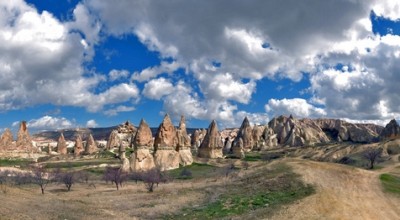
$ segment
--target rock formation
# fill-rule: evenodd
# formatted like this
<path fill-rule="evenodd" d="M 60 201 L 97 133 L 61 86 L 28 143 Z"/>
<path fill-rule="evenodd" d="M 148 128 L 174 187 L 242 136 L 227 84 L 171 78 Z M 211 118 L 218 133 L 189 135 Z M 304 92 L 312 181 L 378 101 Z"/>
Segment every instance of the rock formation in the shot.
<path fill-rule="evenodd" d="M 275 134 L 273 129 L 272 129 L 267 126 L 266 125 L 266 129 L 265 127 L 262 137 L 263 135 L 264 142 L 262 146 L 260 146 L 260 150 L 274 149 L 275 148 L 279 145 L 278 144 L 277 134 Z"/>
<path fill-rule="evenodd" d="M 94 139 L 91 133 L 90 135 L 89 133 L 89 137 L 87 139 L 85 149 L 85 154 L 92 154 L 96 152 L 97 152 L 98 149 L 97 144 Z"/>
<path fill-rule="evenodd" d="M 253 145 L 253 149 L 256 148 L 257 150 L 261 148 L 261 147 L 264 143 L 263 135 L 265 128 L 265 126 L 254 125 L 252 132 Z"/>
<path fill-rule="evenodd" d="M 179 168 L 180 157 L 178 152 L 176 151 L 177 143 L 176 130 L 170 119 L 169 115 L 166 114 L 162 122 L 158 128 L 157 132 L 155 136 L 154 145 L 155 152 L 154 157 L 156 166 L 161 170 L 167 170 Z"/>
<path fill-rule="evenodd" d="M 237 156 L 241 155 L 240 150 L 242 150 L 245 152 L 250 152 L 253 148 L 254 145 L 253 140 L 253 130 L 250 125 L 249 121 L 247 117 L 245 117 L 240 128 L 236 138 L 235 139 L 233 143 L 232 150 L 235 155 L 236 155 L 235 152 L 239 153 L 237 155 Z M 241 143 L 242 143 L 240 147 L 240 139 L 242 140 Z"/>
<path fill-rule="evenodd" d="M 383 140 L 390 139 L 395 139 L 400 137 L 400 127 L 396 120 L 394 119 L 392 119 L 385 127 L 380 134 L 380 138 Z"/>
<path fill-rule="evenodd" d="M 78 134 L 75 140 L 74 152 L 74 156 L 80 156 L 84 151 L 85 150 L 83 144 L 81 136 Z"/>
<path fill-rule="evenodd" d="M 16 148 L 17 150 L 21 150 L 26 151 L 24 150 L 30 151 L 34 150 L 33 149 L 32 141 L 28 131 L 26 121 L 22 121 L 17 135 Z"/>
<path fill-rule="evenodd" d="M 203 141 L 202 141 L 201 145 L 198 150 L 198 155 L 199 157 L 208 158 L 222 158 L 223 156 L 222 150 L 223 148 L 223 142 L 222 142 L 220 134 L 219 134 L 217 125 L 215 120 L 213 120 L 210 125 L 205 136 Z"/>
<path fill-rule="evenodd" d="M 67 153 L 67 146 L 66 141 L 64 137 L 63 133 L 61 133 L 59 139 L 58 138 L 57 148 L 57 152 L 61 155 L 66 155 Z"/>
<path fill-rule="evenodd" d="M 120 144 L 125 144 L 124 147 L 130 147 L 131 145 L 131 140 L 134 136 L 137 130 L 133 125 L 133 124 L 128 121 L 126 121 L 126 122 L 120 125 L 119 125 L 117 129 L 112 131 L 110 134 L 106 147 L 109 150 L 114 148 L 118 148 L 122 145 Z"/>
<path fill-rule="evenodd" d="M 193 163 L 193 159 L 191 151 L 191 143 L 190 138 L 187 133 L 186 126 L 185 117 L 181 115 L 181 118 L 179 126 L 177 130 L 176 129 L 177 137 L 177 149 L 179 153 L 180 159 L 180 164 L 183 166 L 191 165 Z"/>
<path fill-rule="evenodd" d="M 131 154 L 130 161 L 130 166 L 131 170 L 136 171 L 146 171 L 154 168 L 155 164 L 154 159 L 152 154 L 154 150 L 153 145 L 153 139 L 151 129 L 143 118 L 140 123 L 137 131 L 133 141 L 134 152 Z"/>
<path fill-rule="evenodd" d="M 9 150 L 14 148 L 13 139 L 13 135 L 11 131 L 7 128 L 1 136 L 0 143 L 0 149 L 5 150 Z"/>

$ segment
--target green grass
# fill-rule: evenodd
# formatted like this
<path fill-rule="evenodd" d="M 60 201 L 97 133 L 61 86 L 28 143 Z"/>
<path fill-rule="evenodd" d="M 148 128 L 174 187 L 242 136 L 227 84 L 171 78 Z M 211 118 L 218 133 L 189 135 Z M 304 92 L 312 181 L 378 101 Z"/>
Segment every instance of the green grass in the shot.
<path fill-rule="evenodd" d="M 172 170 L 168 171 L 170 175 L 174 178 L 179 179 L 184 179 L 201 178 L 213 176 L 219 168 L 216 167 L 211 165 L 206 164 L 194 163 L 192 164 L 184 167 L 180 167 L 177 169 Z M 192 178 L 182 177 L 180 175 L 183 169 L 186 169 L 192 172 Z"/>
<path fill-rule="evenodd" d="M 386 173 L 380 175 L 380 179 L 385 191 L 399 195 L 400 195 L 400 177 L 396 176 Z"/>
<path fill-rule="evenodd" d="M 104 159 L 100 160 L 83 161 L 59 162 L 48 163 L 44 166 L 47 168 L 53 169 L 58 168 L 75 168 L 85 166 L 90 166 L 104 164 L 104 163 L 109 164 L 118 164 L 120 163 L 119 160 L 115 159 Z"/>
<path fill-rule="evenodd" d="M 25 167 L 29 166 L 31 164 L 35 162 L 31 160 L 18 158 L 19 159 L 13 158 L 8 159 L 4 158 L 1 158 L 0 161 L 0 167 L 16 166 Z"/>
<path fill-rule="evenodd" d="M 298 175 L 293 173 L 289 167 L 285 165 L 278 165 L 271 169 L 267 169 L 260 172 L 254 173 L 238 180 L 233 180 L 229 185 L 216 187 L 210 190 L 211 192 L 218 191 L 224 191 L 216 199 L 206 200 L 203 204 L 196 208 L 190 207 L 184 208 L 179 214 L 171 216 L 166 216 L 165 219 L 216 219 L 237 217 L 245 215 L 251 212 L 255 211 L 258 218 L 265 218 L 269 216 L 283 205 L 288 204 L 312 194 L 316 191 L 311 185 L 306 185 L 300 180 Z"/>
<path fill-rule="evenodd" d="M 262 159 L 260 154 L 259 153 L 255 154 L 256 153 L 252 153 L 250 154 L 246 154 L 244 159 L 242 160 L 250 162 L 259 161 Z"/>

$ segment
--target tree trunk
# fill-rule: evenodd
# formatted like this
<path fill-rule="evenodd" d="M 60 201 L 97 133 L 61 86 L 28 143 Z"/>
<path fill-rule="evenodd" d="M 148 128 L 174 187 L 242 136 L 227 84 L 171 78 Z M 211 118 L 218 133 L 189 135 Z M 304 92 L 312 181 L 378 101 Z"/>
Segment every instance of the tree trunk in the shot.
<path fill-rule="evenodd" d="M 41 189 L 42 194 L 44 194 L 44 188 L 42 186 Z"/>

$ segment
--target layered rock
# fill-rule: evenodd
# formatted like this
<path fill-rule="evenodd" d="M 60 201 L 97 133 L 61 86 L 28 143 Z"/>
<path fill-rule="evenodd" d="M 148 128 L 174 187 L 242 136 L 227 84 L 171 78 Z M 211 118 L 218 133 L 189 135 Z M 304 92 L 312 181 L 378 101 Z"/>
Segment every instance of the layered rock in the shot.
<path fill-rule="evenodd" d="M 89 134 L 89 135 L 86 142 L 85 150 L 85 154 L 92 154 L 96 152 L 97 152 L 98 149 L 97 144 L 94 139 L 92 135 L 93 134 Z"/>
<path fill-rule="evenodd" d="M 181 119 L 179 125 L 179 126 L 176 132 L 177 134 L 177 149 L 179 153 L 180 159 L 180 164 L 183 166 L 191 165 L 193 163 L 193 159 L 191 151 L 191 142 L 190 138 L 187 133 L 186 126 L 185 117 L 181 115 Z"/>
<path fill-rule="evenodd" d="M 11 131 L 7 128 L 1 136 L 0 143 L 0 149 L 7 150 L 13 149 L 14 148 L 13 139 L 13 135 Z"/>
<path fill-rule="evenodd" d="M 143 118 L 140 123 L 137 131 L 133 141 L 134 152 L 131 154 L 130 161 L 130 166 L 131 170 L 136 171 L 146 171 L 155 168 L 154 158 L 152 154 L 154 150 L 153 145 L 153 139 L 151 129 Z"/>
<path fill-rule="evenodd" d="M 215 120 L 213 120 L 210 125 L 204 138 L 198 150 L 198 155 L 199 157 L 208 158 L 221 158 L 223 157 L 223 153 L 222 151 L 223 147 L 223 143 L 220 134 L 219 134 L 217 125 Z"/>
<path fill-rule="evenodd" d="M 383 140 L 390 139 L 395 139 L 400 137 L 400 127 L 396 120 L 394 119 L 392 119 L 385 127 L 381 132 L 380 134 L 380 138 Z"/>
<path fill-rule="evenodd" d="M 253 140 L 253 130 L 251 126 L 247 117 L 245 117 L 240 128 L 236 138 L 235 139 L 233 143 L 232 149 L 233 153 L 237 156 L 241 155 L 240 151 L 248 152 L 252 150 L 254 145 Z"/>
<path fill-rule="evenodd" d="M 177 143 L 176 131 L 174 126 L 172 123 L 170 118 L 168 114 L 166 114 L 156 133 L 154 143 L 155 155 L 154 153 L 155 165 L 161 170 L 167 170 L 179 168 L 180 157 L 178 152 L 176 151 Z"/>
<path fill-rule="evenodd" d="M 67 144 L 65 139 L 63 133 L 61 133 L 57 143 L 57 152 L 61 155 L 66 155 L 67 153 Z"/>
<path fill-rule="evenodd" d="M 28 131 L 26 121 L 22 121 L 17 135 L 16 148 L 18 150 L 31 151 L 33 150 L 33 146 L 31 138 Z"/>
<path fill-rule="evenodd" d="M 82 140 L 81 135 L 78 134 L 75 140 L 74 152 L 74 156 L 78 156 L 82 155 L 85 149 L 84 148 Z"/>

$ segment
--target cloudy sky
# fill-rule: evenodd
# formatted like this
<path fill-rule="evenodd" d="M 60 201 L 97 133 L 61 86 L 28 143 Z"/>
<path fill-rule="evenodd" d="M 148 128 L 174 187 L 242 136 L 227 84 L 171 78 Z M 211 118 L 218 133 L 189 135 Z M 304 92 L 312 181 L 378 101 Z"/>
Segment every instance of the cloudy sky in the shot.
<path fill-rule="evenodd" d="M 339 118 L 360 122 L 386 123 L 391 119 L 400 117 L 400 1 L 386 0 L 250 0 L 246 1 L 238 0 L 173 0 L 169 1 L 129 0 L 110 1 L 98 0 L 0 0 L 0 128 L 15 127 L 20 120 L 27 120 L 31 129 L 57 129 L 73 127 L 101 127 L 112 126 L 130 119 L 136 126 L 143 117 L 153 126 L 158 126 L 164 114 L 169 113 L 176 123 L 180 114 L 187 117 L 189 127 L 205 127 L 215 118 L 222 127 L 238 126 L 246 115 L 252 123 L 266 123 L 275 116 L 283 114 L 292 114 L 297 117 L 324 118 Z"/>

